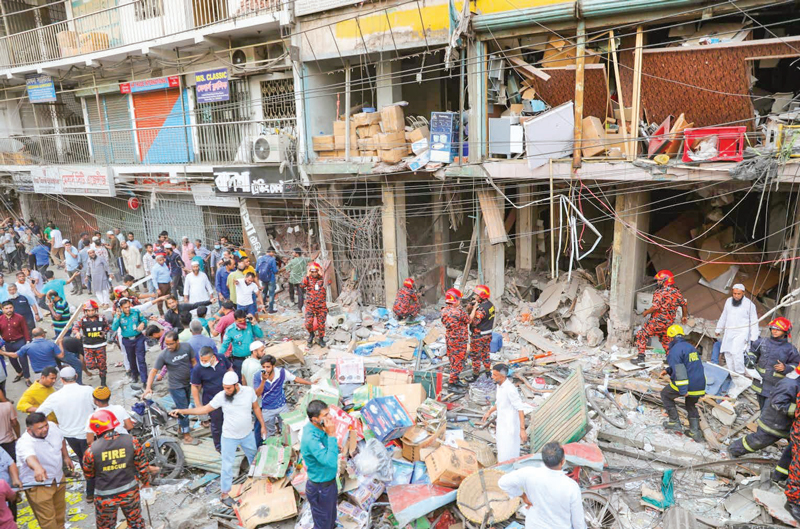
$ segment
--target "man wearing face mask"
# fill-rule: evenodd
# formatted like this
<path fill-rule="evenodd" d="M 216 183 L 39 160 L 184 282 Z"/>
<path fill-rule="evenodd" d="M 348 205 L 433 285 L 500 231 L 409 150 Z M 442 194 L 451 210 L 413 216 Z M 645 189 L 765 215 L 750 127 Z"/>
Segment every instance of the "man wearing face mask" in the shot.
<path fill-rule="evenodd" d="M 199 408 L 208 404 L 214 396 L 223 390 L 223 379 L 225 375 L 231 368 L 231 363 L 227 358 L 217 356 L 211 347 L 202 347 L 199 352 L 199 363 L 192 368 L 191 375 L 191 393 L 195 408 Z M 220 408 L 209 412 L 210 422 L 210 427 L 215 448 L 219 453 L 221 450 L 221 438 L 223 419 L 223 412 Z"/>
<path fill-rule="evenodd" d="M 215 244 L 213 249 L 208 256 L 208 260 L 211 276 L 215 277 L 220 264 L 222 260 L 223 252 L 220 244 Z"/>
<path fill-rule="evenodd" d="M 307 470 L 306 496 L 310 505 L 315 529 L 333 529 L 336 523 L 338 491 L 336 480 L 338 469 L 339 451 L 337 439 L 334 434 L 335 426 L 330 417 L 330 411 L 327 404 L 319 400 L 313 400 L 308 404 L 307 413 L 310 422 L 303 429 L 300 451 Z"/>
<path fill-rule="evenodd" d="M 720 345 L 720 352 L 724 354 L 727 367 L 736 373 L 745 374 L 745 353 L 750 343 L 758 339 L 759 335 L 758 317 L 755 305 L 745 297 L 745 287 L 741 284 L 735 284 L 731 290 L 731 297 L 726 300 L 723 311 L 717 324 L 715 333 L 717 337 L 723 335 Z"/>
<path fill-rule="evenodd" d="M 308 274 L 303 280 L 301 284 L 305 291 L 305 326 L 309 334 L 307 344 L 309 348 L 313 346 L 316 333 L 317 342 L 320 347 L 325 347 L 325 343 L 326 319 L 328 311 L 326 300 L 326 291 L 323 277 L 322 276 L 322 268 L 317 262 L 313 262 L 309 265 Z"/>
<path fill-rule="evenodd" d="M 234 371 L 241 377 L 242 366 L 246 358 L 250 356 L 250 351 L 249 346 L 257 338 L 263 338 L 264 334 L 261 328 L 257 325 L 253 316 L 246 313 L 244 310 L 239 309 L 234 312 L 234 324 L 229 326 L 225 331 L 224 338 L 220 348 L 221 353 L 227 355 L 230 348 L 230 355 Z"/>

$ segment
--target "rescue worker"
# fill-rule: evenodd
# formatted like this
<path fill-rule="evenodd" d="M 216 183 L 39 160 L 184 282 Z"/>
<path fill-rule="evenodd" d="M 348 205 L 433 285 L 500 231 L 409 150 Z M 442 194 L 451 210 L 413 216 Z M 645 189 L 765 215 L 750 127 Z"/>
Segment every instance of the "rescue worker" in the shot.
<path fill-rule="evenodd" d="M 759 405 L 762 411 L 777 382 L 800 365 L 800 353 L 788 340 L 791 336 L 792 324 L 787 318 L 779 317 L 769 322 L 771 337 L 762 337 L 751 343 L 750 352 L 746 353 L 746 366 L 751 369 L 755 368 L 762 379 L 754 378 L 751 388 L 757 393 Z"/>
<path fill-rule="evenodd" d="M 144 488 L 151 486 L 147 459 L 137 439 L 131 435 L 122 435 L 114 430 L 120 425 L 114 413 L 100 408 L 94 412 L 90 419 L 90 427 L 96 438 L 84 455 L 82 465 L 85 477 L 95 479 L 95 494 L 96 528 L 101 529 L 114 529 L 117 525 L 117 508 L 121 509 L 130 529 L 145 529 L 146 525 L 142 516 L 138 480 Z"/>
<path fill-rule="evenodd" d="M 658 338 L 667 354 L 669 351 L 670 338 L 666 335 L 667 328 L 674 323 L 679 306 L 682 310 L 682 323 L 686 323 L 688 319 L 688 303 L 679 290 L 675 285 L 674 276 L 669 270 L 660 270 L 654 277 L 659 284 L 654 293 L 651 307 L 643 312 L 643 317 L 651 316 L 637 333 L 635 339 L 638 350 L 638 356 L 632 363 L 641 364 L 645 361 L 645 351 L 650 337 L 654 336 Z"/>
<path fill-rule="evenodd" d="M 469 316 L 471 330 L 469 354 L 471 360 L 473 373 L 471 381 L 475 381 L 480 374 L 481 364 L 487 372 L 491 370 L 490 357 L 490 347 L 495 317 L 495 307 L 489 299 L 491 294 L 488 285 L 477 285 L 474 290 L 475 298 L 469 307 L 471 311 Z"/>
<path fill-rule="evenodd" d="M 706 383 L 702 361 L 698 352 L 684 337 L 684 331 L 681 325 L 673 324 L 667 330 L 667 337 L 671 339 L 667 358 L 668 366 L 665 372 L 670 378 L 670 384 L 664 387 L 661 392 L 663 405 L 668 415 L 668 420 L 662 424 L 666 430 L 679 432 L 683 431 L 675 401 L 678 397 L 684 397 L 685 406 L 689 422 L 689 429 L 684 433 L 698 443 L 704 439 L 699 423 L 699 414 L 696 405 L 700 397 L 704 396 Z"/>
<path fill-rule="evenodd" d="M 403 286 L 397 293 L 395 301 L 392 309 L 399 322 L 406 319 L 410 320 L 414 318 L 419 314 L 421 307 L 419 299 L 419 295 L 415 288 L 415 283 L 413 278 L 408 278 L 403 281 Z"/>
<path fill-rule="evenodd" d="M 794 418 L 798 391 L 800 391 L 800 378 L 782 378 L 774 388 L 771 395 L 763 409 L 757 423 L 757 430 L 731 443 L 728 450 L 731 457 L 738 457 L 761 450 L 776 443 L 781 439 L 788 439 Z M 777 482 L 785 480 L 787 476 L 792 452 L 792 446 L 791 441 L 784 451 L 772 474 L 772 479 Z M 796 368 L 795 372 L 800 373 Z"/>
<path fill-rule="evenodd" d="M 303 280 L 301 284 L 305 291 L 305 300 L 304 304 L 305 312 L 305 327 L 309 333 L 309 337 L 307 343 L 308 347 L 312 346 L 316 335 L 318 346 L 323 347 L 326 345 L 324 340 L 326 327 L 326 319 L 328 311 L 326 300 L 326 293 L 324 281 L 322 274 L 322 268 L 317 262 L 312 262 L 308 268 L 308 274 Z"/>
<path fill-rule="evenodd" d="M 82 309 L 85 315 L 73 326 L 73 336 L 81 339 L 83 345 L 85 365 L 88 370 L 98 369 L 101 386 L 107 386 L 106 380 L 107 374 L 107 353 L 106 348 L 107 334 L 111 329 L 110 325 L 106 319 L 98 314 L 98 304 L 93 299 L 84 303 Z"/>
<path fill-rule="evenodd" d="M 470 321 L 469 316 L 461 306 L 462 293 L 458 289 L 452 288 L 445 293 L 445 304 L 441 313 L 441 319 L 445 328 L 446 348 L 446 353 L 450 363 L 450 371 L 448 387 L 452 390 L 463 390 L 467 387 L 460 381 L 459 376 L 463 369 L 469 343 L 469 333 L 468 328 Z"/>
<path fill-rule="evenodd" d="M 798 410 L 800 406 L 796 406 L 794 421 L 790 435 L 790 446 L 793 446 L 790 464 L 788 468 L 788 476 L 786 482 L 785 495 L 787 499 L 785 506 L 789 512 L 796 521 L 800 522 L 800 420 L 798 420 Z M 796 399 L 795 404 L 800 403 L 800 399 Z"/>

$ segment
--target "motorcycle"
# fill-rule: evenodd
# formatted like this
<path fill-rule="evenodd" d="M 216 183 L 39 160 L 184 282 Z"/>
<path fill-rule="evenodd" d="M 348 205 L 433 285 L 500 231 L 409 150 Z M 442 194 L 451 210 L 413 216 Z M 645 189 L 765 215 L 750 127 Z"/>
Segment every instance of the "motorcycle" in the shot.
<path fill-rule="evenodd" d="M 170 479 L 176 479 L 183 470 L 185 459 L 180 441 L 174 437 L 161 433 L 161 429 L 165 427 L 170 419 L 168 413 L 155 402 L 149 399 L 145 399 L 133 406 L 131 417 L 134 422 L 134 426 L 130 432 L 140 443 L 150 464 L 160 468 L 160 477 Z"/>

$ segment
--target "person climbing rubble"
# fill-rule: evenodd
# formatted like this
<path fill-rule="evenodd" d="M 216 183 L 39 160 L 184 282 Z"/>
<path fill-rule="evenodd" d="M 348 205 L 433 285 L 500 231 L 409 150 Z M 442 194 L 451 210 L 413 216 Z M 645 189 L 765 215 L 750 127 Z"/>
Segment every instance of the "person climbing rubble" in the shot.
<path fill-rule="evenodd" d="M 399 321 L 406 320 L 412 320 L 418 315 L 421 309 L 421 305 L 419 299 L 419 295 L 415 287 L 415 282 L 413 278 L 408 278 L 404 280 L 403 285 L 398 291 L 392 309 L 396 317 Z"/>
<path fill-rule="evenodd" d="M 670 376 L 670 383 L 662 389 L 661 394 L 663 405 L 668 414 L 668 420 L 662 424 L 666 430 L 679 432 L 683 431 L 675 401 L 678 397 L 684 397 L 685 406 L 689 422 L 689 429 L 683 433 L 700 443 L 704 438 L 699 423 L 699 414 L 696 405 L 700 397 L 704 396 L 706 383 L 703 365 L 699 352 L 684 338 L 684 330 L 681 325 L 673 324 L 667 330 L 666 334 L 671 340 L 667 357 L 668 366 L 664 373 Z"/>
<path fill-rule="evenodd" d="M 313 262 L 309 265 L 308 274 L 301 283 L 305 291 L 305 327 L 309 333 L 308 342 L 308 347 L 312 347 L 316 335 L 317 342 L 320 347 L 325 347 L 325 341 L 326 319 L 328 311 L 326 300 L 326 293 L 324 281 L 322 274 L 322 268 L 317 262 Z"/>
<path fill-rule="evenodd" d="M 782 439 L 789 439 L 793 421 L 795 417 L 797 397 L 800 387 L 800 378 L 793 375 L 800 375 L 800 368 L 795 368 L 792 378 L 787 377 L 780 380 L 775 387 L 761 412 L 756 431 L 732 442 L 728 450 L 730 456 L 735 458 L 761 450 L 775 444 Z M 792 455 L 792 445 L 791 440 L 783 451 L 781 457 L 771 475 L 772 481 L 781 482 L 787 478 Z"/>
<path fill-rule="evenodd" d="M 472 331 L 470 338 L 469 356 L 471 360 L 473 373 L 470 381 L 474 382 L 480 374 L 482 364 L 487 373 L 491 368 L 490 363 L 490 347 L 495 319 L 495 306 L 490 300 L 491 293 L 489 287 L 485 285 L 477 285 L 474 290 L 474 298 L 468 306 L 470 313 L 470 327 Z"/>
<path fill-rule="evenodd" d="M 674 276 L 670 270 L 661 270 L 654 275 L 658 285 L 653 295 L 652 306 L 643 312 L 643 317 L 651 316 L 636 334 L 635 340 L 638 351 L 638 357 L 632 362 L 640 365 L 644 363 L 645 357 L 645 351 L 650 338 L 654 336 L 658 338 L 666 353 L 669 354 L 669 344 L 670 340 L 666 333 L 668 327 L 674 323 L 678 308 L 682 308 L 682 317 L 681 322 L 685 324 L 688 320 L 688 303 L 675 284 Z"/>
<path fill-rule="evenodd" d="M 449 381 L 448 386 L 450 390 L 465 390 L 465 385 L 460 381 L 459 376 L 463 369 L 469 343 L 469 329 L 470 317 L 461 306 L 462 293 L 459 289 L 451 288 L 445 294 L 445 304 L 441 313 L 441 319 L 445 329 L 446 352 L 450 365 Z"/>
<path fill-rule="evenodd" d="M 757 394 L 759 406 L 762 411 L 776 384 L 800 364 L 800 354 L 795 346 L 788 341 L 791 336 L 792 324 L 786 317 L 779 317 L 769 322 L 771 337 L 763 337 L 751 343 L 750 352 L 747 353 L 745 361 L 748 368 L 756 370 L 761 378 L 755 377 L 751 387 Z"/>

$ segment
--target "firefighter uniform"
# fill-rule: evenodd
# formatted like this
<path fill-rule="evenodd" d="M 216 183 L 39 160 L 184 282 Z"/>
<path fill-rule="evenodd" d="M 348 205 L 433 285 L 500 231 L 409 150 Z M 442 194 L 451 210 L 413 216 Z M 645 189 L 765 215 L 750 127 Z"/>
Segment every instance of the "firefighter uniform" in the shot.
<path fill-rule="evenodd" d="M 656 289 L 653 296 L 651 317 L 636 334 L 635 339 L 639 357 L 643 358 L 650 337 L 656 336 L 665 350 L 668 354 L 670 340 L 666 333 L 667 329 L 674 323 L 678 308 L 682 308 L 682 314 L 685 318 L 688 314 L 687 302 L 680 291 L 674 284 L 672 274 L 666 271 L 662 271 L 655 275 L 657 279 L 663 280 L 663 284 Z"/>
<path fill-rule="evenodd" d="M 324 280 L 321 274 L 321 267 L 316 263 L 312 263 L 309 268 L 315 269 L 319 272 L 316 277 L 310 274 L 305 277 L 301 284 L 305 291 L 305 299 L 304 303 L 305 317 L 305 325 L 306 329 L 309 333 L 309 345 L 313 344 L 314 337 L 317 336 L 319 345 L 324 345 L 324 341 L 326 326 L 326 321 L 328 310 L 326 302 L 326 293 Z"/>
<path fill-rule="evenodd" d="M 112 428 L 104 431 L 85 452 L 82 464 L 85 476 L 95 479 L 95 494 L 96 528 L 101 529 L 112 529 L 116 527 L 117 510 L 121 509 L 130 529 L 145 529 L 145 523 L 141 511 L 139 488 L 139 481 L 145 487 L 149 486 L 148 462 L 139 443 L 133 436 L 120 434 Z"/>
<path fill-rule="evenodd" d="M 490 347 L 493 328 L 495 321 L 495 306 L 489 299 L 489 288 L 482 285 L 478 285 L 475 290 L 478 293 L 477 308 L 474 313 L 470 326 L 472 333 L 470 339 L 470 355 L 472 366 L 473 375 L 476 376 L 480 373 L 481 363 L 487 372 L 491 370 L 490 356 Z"/>
<path fill-rule="evenodd" d="M 404 281 L 404 285 L 399 289 L 392 309 L 398 320 L 412 319 L 418 315 L 421 309 L 418 293 L 414 287 L 414 283 L 413 279 L 409 278 Z"/>
<path fill-rule="evenodd" d="M 81 339 L 84 350 L 84 358 L 87 369 L 92 370 L 97 369 L 101 378 L 101 385 L 106 387 L 107 365 L 107 353 L 106 348 L 107 338 L 107 334 L 110 330 L 110 326 L 107 320 L 101 316 L 97 315 L 92 317 L 86 316 L 80 319 L 73 328 L 73 331 L 78 333 Z"/>
<path fill-rule="evenodd" d="M 751 388 L 757 393 L 760 407 L 763 413 L 766 403 L 778 382 L 785 378 L 785 374 L 790 372 L 800 365 L 800 353 L 788 340 L 786 336 L 780 338 L 766 337 L 761 338 L 751 343 L 751 350 L 747 355 L 747 363 L 750 367 L 755 364 L 755 368 L 761 376 L 761 380 L 754 378 Z M 779 362 L 785 366 L 783 372 L 776 371 L 774 367 Z"/>
<path fill-rule="evenodd" d="M 757 431 L 732 442 L 729 448 L 729 454 L 733 457 L 739 457 L 763 449 L 776 443 L 781 439 L 789 439 L 796 408 L 797 393 L 800 388 L 800 379 L 782 378 L 773 389 L 772 393 L 763 409 L 757 423 Z M 791 457 L 791 442 L 787 450 L 785 450 L 773 473 L 773 479 L 780 480 L 785 479 L 788 474 L 788 468 Z"/>
<path fill-rule="evenodd" d="M 449 289 L 445 297 L 445 306 L 442 310 L 441 317 L 445 330 L 447 353 L 450 365 L 449 385 L 454 385 L 458 383 L 459 376 L 462 371 L 466 357 L 469 340 L 468 326 L 470 322 L 469 316 L 460 305 L 461 292 L 455 289 Z"/>
<path fill-rule="evenodd" d="M 798 418 L 800 411 L 800 396 L 795 401 L 796 407 L 794 421 L 790 434 L 790 443 L 792 450 L 791 460 L 788 469 L 788 476 L 786 482 L 785 495 L 787 499 L 786 507 L 795 520 L 800 521 L 800 421 Z"/>
<path fill-rule="evenodd" d="M 668 330 L 668 335 L 673 338 L 669 345 L 670 353 L 667 357 L 668 366 L 665 370 L 670 377 L 670 384 L 664 387 L 661 392 L 663 405 L 668 415 L 668 420 L 664 425 L 667 430 L 682 431 L 675 399 L 683 396 L 690 426 L 687 434 L 698 442 L 704 438 L 699 427 L 699 414 L 696 405 L 700 397 L 704 396 L 706 383 L 702 361 L 698 352 L 683 336 L 683 328 L 679 325 L 671 325 Z"/>

